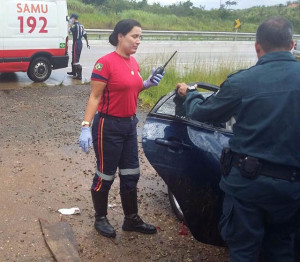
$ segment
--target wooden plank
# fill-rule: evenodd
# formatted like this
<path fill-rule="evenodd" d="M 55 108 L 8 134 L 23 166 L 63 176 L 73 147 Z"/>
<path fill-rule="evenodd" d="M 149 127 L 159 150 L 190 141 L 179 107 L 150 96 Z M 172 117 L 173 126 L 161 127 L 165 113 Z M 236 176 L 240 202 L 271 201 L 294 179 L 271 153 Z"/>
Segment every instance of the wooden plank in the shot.
<path fill-rule="evenodd" d="M 46 220 L 39 218 L 39 220 L 43 234 L 45 240 L 50 250 L 57 262 L 80 262 L 81 260 L 78 253 L 78 246 L 75 239 L 73 231 L 71 227 L 67 222 L 63 221 L 51 224 Z"/>

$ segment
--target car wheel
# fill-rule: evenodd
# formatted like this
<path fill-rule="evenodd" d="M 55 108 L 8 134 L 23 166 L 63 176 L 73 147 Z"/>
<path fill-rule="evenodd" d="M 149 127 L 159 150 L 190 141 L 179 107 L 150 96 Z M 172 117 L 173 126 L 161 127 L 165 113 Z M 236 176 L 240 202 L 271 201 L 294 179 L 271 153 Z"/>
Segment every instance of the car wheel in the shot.
<path fill-rule="evenodd" d="M 41 82 L 45 81 L 49 78 L 52 71 L 52 68 L 49 59 L 48 59 L 45 57 L 38 57 L 34 59 L 33 59 L 28 69 L 27 74 L 30 79 L 35 82 Z"/>
<path fill-rule="evenodd" d="M 170 204 L 176 216 L 180 221 L 184 221 L 184 215 L 175 197 L 169 188 L 168 189 L 168 193 Z"/>

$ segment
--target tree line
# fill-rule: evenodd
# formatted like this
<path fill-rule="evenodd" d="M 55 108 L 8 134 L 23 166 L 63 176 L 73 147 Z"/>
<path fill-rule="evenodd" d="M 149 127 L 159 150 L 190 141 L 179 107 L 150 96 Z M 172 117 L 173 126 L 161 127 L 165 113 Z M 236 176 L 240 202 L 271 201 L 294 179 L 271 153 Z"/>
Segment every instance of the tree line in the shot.
<path fill-rule="evenodd" d="M 223 1 L 219 8 L 208 10 L 203 5 L 195 6 L 190 0 L 184 1 L 180 1 L 176 4 L 164 6 L 159 3 L 149 4 L 147 0 L 143 0 L 139 1 L 135 0 L 68 0 L 69 9 L 82 13 L 84 11 L 96 13 L 102 16 L 110 16 L 111 19 L 106 18 L 106 25 L 109 29 L 117 21 L 111 21 L 121 18 L 126 15 L 130 14 L 132 18 L 136 18 L 138 20 L 142 20 L 143 28 L 147 29 L 176 30 L 176 26 L 172 21 L 178 21 L 178 23 L 186 23 L 187 27 L 191 28 L 195 27 L 195 30 L 208 29 L 210 25 L 213 32 L 213 27 L 218 27 L 216 31 L 220 29 L 220 20 L 224 26 L 224 31 L 232 30 L 232 26 L 228 26 L 238 17 L 242 23 L 242 31 L 255 31 L 256 26 L 264 20 L 272 16 L 282 16 L 293 22 L 295 29 L 295 33 L 300 33 L 300 0 L 294 1 L 289 1 L 285 4 L 281 4 L 272 6 L 258 6 L 246 9 L 238 9 L 238 0 L 236 1 Z M 160 26 L 156 21 L 148 21 L 152 16 L 154 20 L 168 17 L 172 23 L 165 22 L 161 23 L 161 28 L 156 28 Z M 87 27 L 91 21 L 86 21 Z M 99 28 L 103 27 L 103 24 L 99 24 Z M 198 29 L 196 23 L 200 24 Z M 231 9 L 235 6 L 237 9 Z M 143 18 L 147 15 L 147 19 Z M 85 9 L 82 5 L 86 7 Z M 155 28 L 150 28 L 154 26 Z"/>

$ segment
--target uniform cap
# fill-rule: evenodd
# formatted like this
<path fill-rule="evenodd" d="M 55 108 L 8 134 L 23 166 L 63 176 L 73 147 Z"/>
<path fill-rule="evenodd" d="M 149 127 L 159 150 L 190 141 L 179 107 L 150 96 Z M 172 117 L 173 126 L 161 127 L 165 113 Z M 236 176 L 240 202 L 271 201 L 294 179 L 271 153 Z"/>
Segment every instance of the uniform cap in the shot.
<path fill-rule="evenodd" d="M 78 15 L 74 13 L 72 14 L 71 15 L 70 19 L 75 18 L 73 19 L 78 19 Z"/>

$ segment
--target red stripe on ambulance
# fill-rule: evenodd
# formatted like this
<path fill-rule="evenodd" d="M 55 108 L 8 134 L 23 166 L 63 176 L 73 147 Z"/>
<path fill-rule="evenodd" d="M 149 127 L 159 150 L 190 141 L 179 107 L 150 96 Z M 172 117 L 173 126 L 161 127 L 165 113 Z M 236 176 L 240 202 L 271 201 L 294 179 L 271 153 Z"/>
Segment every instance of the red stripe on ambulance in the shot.
<path fill-rule="evenodd" d="M 34 54 L 39 53 L 47 53 L 52 55 L 50 56 L 61 56 L 65 55 L 65 49 L 61 49 L 57 48 L 59 49 L 35 49 L 11 50 L 3 50 L 4 52 L 3 58 L 10 58 L 14 57 L 19 58 L 31 58 Z"/>

